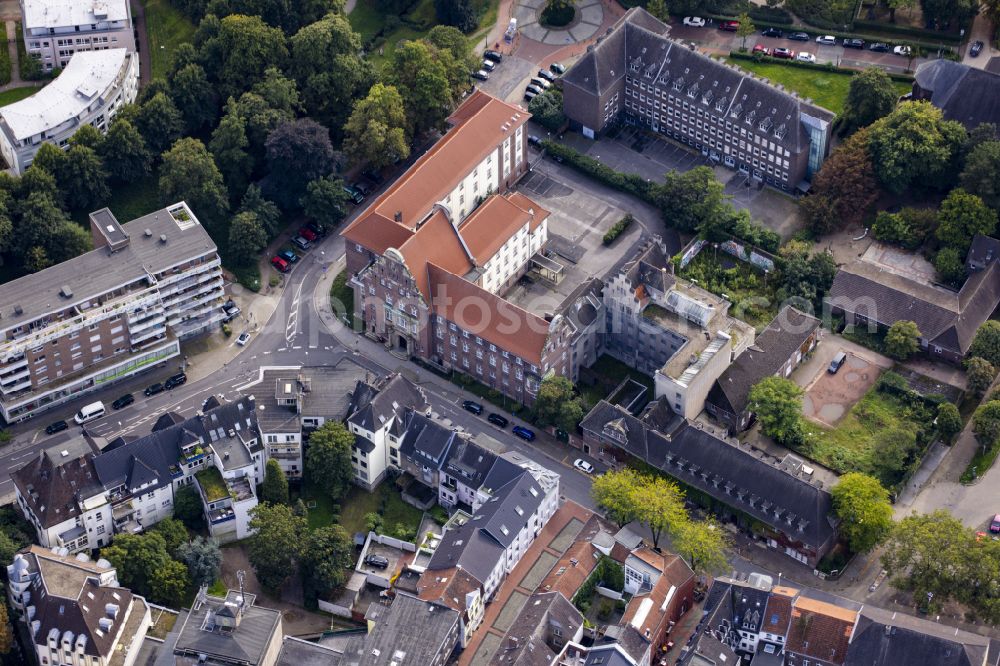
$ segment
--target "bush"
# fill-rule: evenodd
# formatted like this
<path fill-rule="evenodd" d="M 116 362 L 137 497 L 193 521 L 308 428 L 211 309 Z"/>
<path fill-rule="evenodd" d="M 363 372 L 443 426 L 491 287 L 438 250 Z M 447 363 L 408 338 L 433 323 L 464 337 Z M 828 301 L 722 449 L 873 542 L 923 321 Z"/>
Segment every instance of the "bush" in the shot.
<path fill-rule="evenodd" d="M 231 337 L 232 333 L 232 327 L 227 323 L 223 323 L 222 326 L 222 330 L 223 334 L 227 337 Z"/>
<path fill-rule="evenodd" d="M 548 130 L 556 133 L 566 124 L 567 120 L 563 112 L 563 99 L 562 92 L 556 88 L 551 88 L 532 98 L 528 105 L 528 109 L 534 120 Z"/>
<path fill-rule="evenodd" d="M 612 244 L 617 238 L 627 230 L 634 220 L 634 217 L 629 213 L 618 221 L 607 231 L 603 237 L 603 244 L 607 246 Z"/>
<path fill-rule="evenodd" d="M 889 34 L 913 37 L 926 42 L 960 44 L 962 39 L 960 34 L 952 32 L 943 32 L 932 30 L 927 30 L 904 25 L 876 21 L 856 20 L 852 23 L 854 31 L 861 33 L 868 32 L 876 34 Z"/>
<path fill-rule="evenodd" d="M 261 282 L 259 270 L 257 264 L 253 263 L 254 264 L 237 266 L 230 269 L 238 283 L 245 288 L 257 293 L 261 287 Z"/>
<path fill-rule="evenodd" d="M 614 603 L 609 599 L 603 599 L 600 603 L 597 613 L 597 619 L 604 621 L 608 620 L 611 616 L 614 609 Z"/>
<path fill-rule="evenodd" d="M 575 169 L 610 187 L 637 197 L 650 204 L 656 205 L 652 184 L 637 174 L 626 174 L 618 172 L 595 159 L 585 155 L 568 146 L 546 139 L 543 143 L 544 149 L 552 156 L 561 159 Z"/>
<path fill-rule="evenodd" d="M 441 505 L 435 505 L 428 512 L 433 520 L 440 525 L 444 525 L 448 521 L 449 517 L 447 512 Z"/>

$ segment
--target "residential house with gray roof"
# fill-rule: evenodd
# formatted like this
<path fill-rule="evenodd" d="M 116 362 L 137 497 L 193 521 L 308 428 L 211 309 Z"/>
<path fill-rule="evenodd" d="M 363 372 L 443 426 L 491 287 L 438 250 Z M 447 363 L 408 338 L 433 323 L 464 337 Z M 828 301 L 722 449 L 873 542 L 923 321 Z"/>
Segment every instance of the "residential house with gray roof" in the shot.
<path fill-rule="evenodd" d="M 632 8 L 563 76 L 564 111 L 573 126 L 591 139 L 619 121 L 649 129 L 691 146 L 709 159 L 783 190 L 805 189 L 828 153 L 833 113 L 735 67 L 708 57 L 667 36 L 670 28 L 641 8 Z"/>
<path fill-rule="evenodd" d="M 281 650 L 283 633 L 281 612 L 255 605 L 256 595 L 239 590 L 228 590 L 224 597 L 209 595 L 202 589 L 178 631 L 171 633 L 163 651 L 174 666 L 272 666 L 276 664 Z"/>
<path fill-rule="evenodd" d="M 1000 124 L 1000 75 L 960 63 L 941 58 L 929 60 L 917 66 L 912 89 L 912 99 L 917 100 L 926 100 L 940 109 L 946 119 L 961 122 L 969 132 L 982 123 Z"/>

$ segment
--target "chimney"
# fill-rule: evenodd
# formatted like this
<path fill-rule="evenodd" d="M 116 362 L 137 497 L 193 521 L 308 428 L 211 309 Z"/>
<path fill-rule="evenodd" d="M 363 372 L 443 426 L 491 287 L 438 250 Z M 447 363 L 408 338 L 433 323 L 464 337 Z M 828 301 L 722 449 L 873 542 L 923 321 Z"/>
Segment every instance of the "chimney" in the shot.
<path fill-rule="evenodd" d="M 394 215 L 394 220 L 398 223 L 402 223 L 403 216 L 402 215 L 402 211 L 396 211 Z"/>

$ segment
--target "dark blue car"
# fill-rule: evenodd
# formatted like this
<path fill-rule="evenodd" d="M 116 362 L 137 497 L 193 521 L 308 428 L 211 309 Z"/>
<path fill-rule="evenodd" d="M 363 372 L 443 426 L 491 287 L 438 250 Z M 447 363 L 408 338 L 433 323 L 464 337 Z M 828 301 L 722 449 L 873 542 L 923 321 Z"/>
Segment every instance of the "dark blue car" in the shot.
<path fill-rule="evenodd" d="M 520 426 L 515 426 L 512 430 L 513 434 L 522 439 L 526 441 L 530 442 L 535 440 L 536 436 L 534 432 L 524 427 Z"/>

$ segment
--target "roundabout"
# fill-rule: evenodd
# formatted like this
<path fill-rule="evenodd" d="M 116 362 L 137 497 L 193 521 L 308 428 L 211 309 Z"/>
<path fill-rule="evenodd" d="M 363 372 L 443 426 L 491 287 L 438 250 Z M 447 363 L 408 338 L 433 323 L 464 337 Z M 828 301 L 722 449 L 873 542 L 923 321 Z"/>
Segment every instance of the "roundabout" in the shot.
<path fill-rule="evenodd" d="M 517 20 L 520 34 L 528 39 L 550 45 L 564 45 L 584 41 L 592 37 L 600 28 L 604 19 L 604 11 L 601 0 L 580 0 L 571 19 L 566 25 L 559 27 L 544 25 L 540 20 L 546 5 L 546 0 L 520 0 L 514 11 L 514 16 Z"/>

